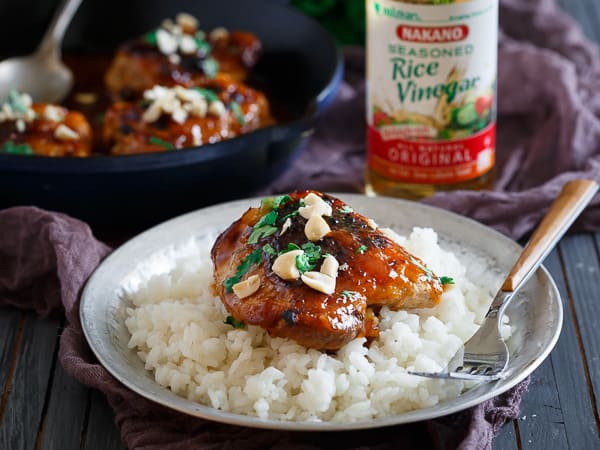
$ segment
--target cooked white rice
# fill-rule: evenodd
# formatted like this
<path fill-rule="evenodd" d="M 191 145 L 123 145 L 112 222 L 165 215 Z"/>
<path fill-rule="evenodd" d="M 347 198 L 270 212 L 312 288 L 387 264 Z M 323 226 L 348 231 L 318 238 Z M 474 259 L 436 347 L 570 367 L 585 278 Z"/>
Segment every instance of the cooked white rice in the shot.
<path fill-rule="evenodd" d="M 488 286 L 498 286 L 500 279 L 485 269 L 483 262 L 460 255 L 469 268 L 469 273 L 453 253 L 439 247 L 437 234 L 431 229 L 415 228 L 408 238 L 396 236 L 403 246 L 421 258 L 436 274 L 454 278 L 456 284 L 445 292 L 437 308 L 425 310 L 393 311 L 383 307 L 380 317 L 380 336 L 366 348 L 364 338 L 355 339 L 333 355 L 305 348 L 291 340 L 270 337 L 261 327 L 249 326 L 245 329 L 235 329 L 223 322 L 228 314 L 221 302 L 212 292 L 212 263 L 210 259 L 211 238 L 194 241 L 184 248 L 171 252 L 161 274 L 151 276 L 130 286 L 126 295 L 133 306 L 126 310 L 126 325 L 131 335 L 129 346 L 137 351 L 147 370 L 152 371 L 157 382 L 183 397 L 221 410 L 268 419 L 295 421 L 355 421 L 390 415 L 434 405 L 441 401 L 459 395 L 465 386 L 463 382 L 428 379 L 407 374 L 407 370 L 438 371 L 444 367 L 462 343 L 475 332 L 491 300 L 490 292 L 469 280 L 468 275 Z"/>

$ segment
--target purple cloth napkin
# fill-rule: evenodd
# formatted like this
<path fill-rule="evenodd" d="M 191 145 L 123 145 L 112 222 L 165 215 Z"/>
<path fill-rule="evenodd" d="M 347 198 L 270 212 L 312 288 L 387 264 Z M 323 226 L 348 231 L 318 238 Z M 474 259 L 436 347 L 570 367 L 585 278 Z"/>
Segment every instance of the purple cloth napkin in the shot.
<path fill-rule="evenodd" d="M 69 323 L 61 338 L 59 358 L 66 370 L 79 381 L 104 393 L 113 409 L 124 442 L 131 448 L 160 449 L 267 449 L 308 450 L 326 448 L 353 449 L 490 449 L 493 436 L 505 421 L 517 417 L 519 402 L 527 386 L 527 381 L 498 397 L 463 412 L 423 423 L 345 433 L 289 433 L 228 426 L 186 416 L 149 402 L 116 382 L 94 358 L 82 334 L 78 317 L 79 295 L 85 281 L 111 249 L 95 239 L 86 224 L 66 216 L 33 208 L 13 208 L 0 212 L 0 305 L 9 305 L 45 314 L 64 309 Z M 594 47 L 586 41 L 574 23 L 558 10 L 552 0 L 501 0 L 501 45 L 499 57 L 498 183 L 494 192 L 457 192 L 437 194 L 426 202 L 468 215 L 490 225 L 514 238 L 520 238 L 530 231 L 565 181 L 579 176 L 600 180 L 600 64 Z M 307 150 L 291 168 L 264 192 L 283 192 L 299 188 L 313 188 L 328 191 L 362 191 L 364 160 L 364 53 L 357 48 L 346 51 L 346 77 L 335 102 L 325 114 Z M 578 223 L 580 229 L 600 230 L 600 198 L 596 199 Z"/>

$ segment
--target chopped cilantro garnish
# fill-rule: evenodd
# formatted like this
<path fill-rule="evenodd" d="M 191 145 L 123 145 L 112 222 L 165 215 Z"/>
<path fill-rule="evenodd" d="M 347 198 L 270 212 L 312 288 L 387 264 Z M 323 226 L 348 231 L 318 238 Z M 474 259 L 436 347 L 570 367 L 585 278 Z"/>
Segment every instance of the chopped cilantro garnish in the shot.
<path fill-rule="evenodd" d="M 149 142 L 152 144 L 158 145 L 168 150 L 170 150 L 174 149 L 174 145 L 171 143 L 154 136 L 149 137 Z"/>
<path fill-rule="evenodd" d="M 263 216 L 259 220 L 254 226 L 255 227 L 260 227 L 266 225 L 272 225 L 274 224 L 276 220 L 278 215 L 277 211 L 273 210 Z"/>
<path fill-rule="evenodd" d="M 309 257 L 306 252 L 296 256 L 296 266 L 300 272 L 300 274 L 313 269 L 317 266 L 315 264 L 311 264 Z"/>
<path fill-rule="evenodd" d="M 202 39 L 196 37 L 195 40 L 197 48 L 198 54 L 199 52 L 201 56 L 206 56 L 211 53 L 212 49 L 211 45 L 202 38 Z"/>
<path fill-rule="evenodd" d="M 233 317 L 234 316 L 229 315 L 224 322 L 224 323 L 232 326 L 237 329 L 241 329 L 245 328 L 245 324 L 243 322 L 239 321 Z"/>
<path fill-rule="evenodd" d="M 143 39 L 150 45 L 153 46 L 157 46 L 157 41 L 156 30 L 152 30 L 144 35 Z"/>
<path fill-rule="evenodd" d="M 268 213 L 259 219 L 259 220 L 253 227 L 252 233 L 248 239 L 248 243 L 253 244 L 257 243 L 259 239 L 269 236 L 273 234 L 277 231 L 277 228 L 273 226 L 277 218 L 277 212 L 274 210 Z"/>
<path fill-rule="evenodd" d="M 296 257 L 296 266 L 301 273 L 311 270 L 315 268 L 317 263 L 321 257 L 321 250 L 320 246 L 318 246 L 311 242 L 307 242 L 300 247 L 293 243 L 288 244 L 288 252 L 291 246 L 295 246 L 291 249 L 302 249 L 304 253 Z"/>
<path fill-rule="evenodd" d="M 300 198 L 298 203 L 299 207 L 304 207 L 305 205 L 305 203 L 304 198 Z"/>
<path fill-rule="evenodd" d="M 294 250 L 301 250 L 301 247 L 294 243 L 288 243 L 287 248 L 279 252 L 280 255 Z"/>
<path fill-rule="evenodd" d="M 214 92 L 205 88 L 195 87 L 192 89 L 198 92 L 204 97 L 205 97 L 207 101 L 211 103 L 214 102 L 219 101 L 219 99 L 218 95 Z"/>
<path fill-rule="evenodd" d="M 296 266 L 301 273 L 314 269 L 321 256 L 321 248 L 311 242 L 308 242 L 300 246 L 294 243 L 288 243 L 287 248 L 279 252 L 279 255 L 295 250 L 303 250 L 303 254 L 296 256 Z"/>
<path fill-rule="evenodd" d="M 308 242 L 304 244 L 303 243 L 302 248 L 307 256 L 310 263 L 311 264 L 315 264 L 321 257 L 321 247 L 311 242 Z"/>
<path fill-rule="evenodd" d="M 367 246 L 365 245 L 360 245 L 356 251 L 357 254 L 365 254 L 363 253 L 367 250 Z"/>
<path fill-rule="evenodd" d="M 354 212 L 353 208 L 347 205 L 345 205 L 339 209 L 340 212 L 345 214 Z"/>
<path fill-rule="evenodd" d="M 223 286 L 225 287 L 226 292 L 230 293 L 231 292 L 233 291 L 232 287 L 239 282 L 239 278 L 234 276 L 227 279 L 223 282 Z"/>
<path fill-rule="evenodd" d="M 31 155 L 34 153 L 32 148 L 28 144 L 24 143 L 22 144 L 16 145 L 11 141 L 6 141 L 2 147 L 2 152 L 9 154 L 18 155 Z"/>
<path fill-rule="evenodd" d="M 270 256 L 275 256 L 277 253 L 273 247 L 269 244 L 265 244 L 262 248 L 264 253 Z"/>
<path fill-rule="evenodd" d="M 343 290 L 341 293 L 342 296 L 345 297 L 353 297 L 357 295 L 359 295 L 359 293 L 355 291 L 347 290 Z"/>
<path fill-rule="evenodd" d="M 137 105 L 140 107 L 145 109 L 150 106 L 153 102 L 152 100 L 146 99 L 141 99 L 137 101 Z"/>
<path fill-rule="evenodd" d="M 258 264 L 261 260 L 262 256 L 262 252 L 260 248 L 254 249 L 254 251 L 244 258 L 237 268 L 235 275 L 225 280 L 223 284 L 225 288 L 228 293 L 232 292 L 233 285 L 237 284 L 241 279 L 248 271 L 254 264 Z"/>
<path fill-rule="evenodd" d="M 455 284 L 455 282 L 453 278 L 452 277 L 442 276 L 441 278 L 440 276 L 440 280 L 442 284 L 442 285 L 451 284 Z"/>
<path fill-rule="evenodd" d="M 253 230 L 248 240 L 248 244 L 254 244 L 258 242 L 262 238 L 267 237 L 273 234 L 277 231 L 276 227 L 269 225 L 262 226 L 253 228 Z"/>
<path fill-rule="evenodd" d="M 284 195 L 280 196 L 277 196 L 276 199 L 276 207 L 278 208 L 283 204 L 288 202 L 292 200 L 290 196 L 288 195 Z"/>
<path fill-rule="evenodd" d="M 219 65 L 217 61 L 213 58 L 206 58 L 202 63 L 202 69 L 205 75 L 210 79 L 214 78 L 217 74 L 219 70 Z"/>
<path fill-rule="evenodd" d="M 291 197 L 288 195 L 280 195 L 282 196 L 267 197 L 261 200 L 261 208 L 265 209 L 274 210 L 279 209 L 281 204 L 291 200 Z"/>
<path fill-rule="evenodd" d="M 196 40 L 203 41 L 206 39 L 206 33 L 202 30 L 197 30 L 194 36 Z"/>
<path fill-rule="evenodd" d="M 232 101 L 230 105 L 231 110 L 232 110 L 236 117 L 238 121 L 242 126 L 246 124 L 246 121 L 243 113 L 240 106 L 236 101 Z"/>
<path fill-rule="evenodd" d="M 293 217 L 299 214 L 298 210 L 296 210 L 282 217 L 281 220 L 283 222 L 285 222 L 286 219 Z"/>

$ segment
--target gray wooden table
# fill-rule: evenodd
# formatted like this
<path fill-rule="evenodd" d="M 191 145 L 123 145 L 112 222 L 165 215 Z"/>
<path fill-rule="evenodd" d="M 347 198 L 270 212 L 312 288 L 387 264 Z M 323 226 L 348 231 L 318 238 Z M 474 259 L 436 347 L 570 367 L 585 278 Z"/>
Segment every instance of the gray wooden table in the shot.
<path fill-rule="evenodd" d="M 517 449 L 562 449 L 583 450 L 600 448 L 600 424 L 598 406 L 600 402 L 600 278 L 600 233 L 572 235 L 564 238 L 545 263 L 559 287 L 565 308 L 564 326 L 558 343 L 548 359 L 534 372 L 529 390 L 522 402 L 520 417 L 502 428 L 494 443 L 494 449 L 508 450 Z M 65 374 L 57 360 L 58 340 L 65 321 L 61 319 L 38 319 L 34 315 L 3 308 L 0 312 L 0 384 L 2 394 L 0 398 L 0 450 L 35 449 L 71 449 L 102 450 L 123 449 L 113 414 L 102 395 L 83 386 Z M 585 33 L 600 43 L 600 0 L 560 0 L 561 5 L 580 21 Z"/>

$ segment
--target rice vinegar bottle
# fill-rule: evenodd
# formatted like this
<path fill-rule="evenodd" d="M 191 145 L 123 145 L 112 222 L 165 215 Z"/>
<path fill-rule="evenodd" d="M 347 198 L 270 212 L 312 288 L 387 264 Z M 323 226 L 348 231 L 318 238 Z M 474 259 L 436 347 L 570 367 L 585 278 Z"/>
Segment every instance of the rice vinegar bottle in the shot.
<path fill-rule="evenodd" d="M 366 100 L 367 144 L 366 191 L 368 195 L 383 195 L 415 199 L 426 197 L 436 192 L 457 189 L 487 189 L 493 186 L 495 154 L 498 0 L 366 0 L 367 34 L 367 96 Z"/>

